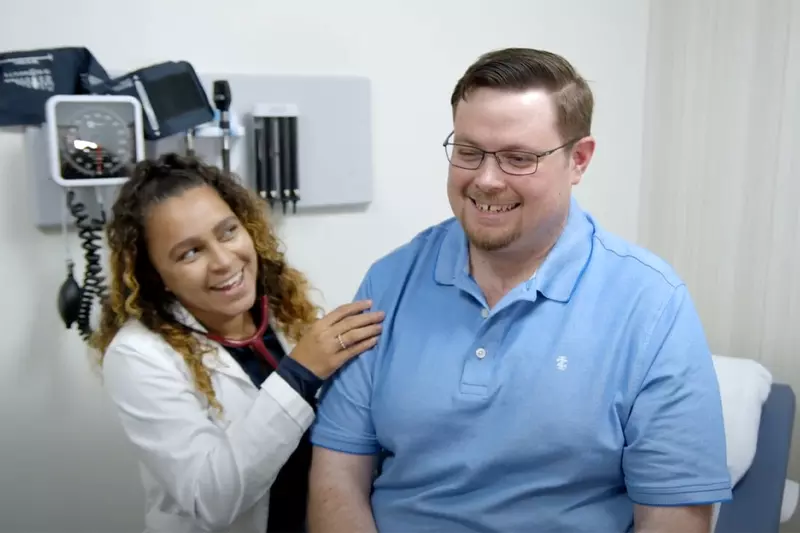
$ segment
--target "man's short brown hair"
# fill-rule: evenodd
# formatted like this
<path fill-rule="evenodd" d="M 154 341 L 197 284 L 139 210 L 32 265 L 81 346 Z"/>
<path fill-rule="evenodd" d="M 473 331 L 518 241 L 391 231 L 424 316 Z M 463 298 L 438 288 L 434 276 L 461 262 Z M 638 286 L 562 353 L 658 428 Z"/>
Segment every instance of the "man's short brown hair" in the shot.
<path fill-rule="evenodd" d="M 572 141 L 590 135 L 594 102 L 592 92 L 586 81 L 564 57 L 542 50 L 523 48 L 507 48 L 486 53 L 469 67 L 457 83 L 450 99 L 454 115 L 458 104 L 462 100 L 466 100 L 471 92 L 480 88 L 489 88 L 513 91 L 520 91 L 532 89 L 544 89 L 552 95 L 557 115 L 557 128 L 564 142 Z"/>

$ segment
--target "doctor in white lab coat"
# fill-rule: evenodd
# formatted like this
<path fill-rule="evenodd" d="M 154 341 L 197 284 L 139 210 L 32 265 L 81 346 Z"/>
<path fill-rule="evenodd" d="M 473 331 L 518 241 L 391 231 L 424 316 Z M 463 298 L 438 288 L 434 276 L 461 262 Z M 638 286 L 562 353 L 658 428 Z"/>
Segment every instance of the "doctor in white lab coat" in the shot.
<path fill-rule="evenodd" d="M 380 333 L 383 314 L 369 311 L 370 302 L 357 302 L 340 307 L 321 319 L 308 296 L 304 276 L 287 265 L 265 217 L 263 203 L 233 178 L 196 160 L 172 154 L 139 164 L 119 193 L 108 228 L 110 255 L 110 294 L 92 344 L 100 351 L 104 385 L 119 415 L 123 429 L 137 451 L 147 504 L 146 533 L 196 533 L 214 531 L 253 533 L 301 531 L 304 518 L 308 462 L 311 455 L 306 433 L 314 418 L 315 398 L 323 381 L 353 357 L 374 346 Z"/>

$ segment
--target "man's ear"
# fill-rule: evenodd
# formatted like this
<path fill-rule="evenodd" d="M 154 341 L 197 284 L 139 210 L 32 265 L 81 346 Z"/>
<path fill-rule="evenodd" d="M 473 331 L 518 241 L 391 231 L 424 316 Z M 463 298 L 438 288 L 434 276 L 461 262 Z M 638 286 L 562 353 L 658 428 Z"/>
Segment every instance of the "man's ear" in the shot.
<path fill-rule="evenodd" d="M 595 139 L 591 136 L 587 136 L 577 141 L 572 148 L 570 158 L 570 166 L 572 170 L 572 185 L 577 185 L 580 181 L 583 175 L 588 168 L 593 156 L 595 148 Z"/>

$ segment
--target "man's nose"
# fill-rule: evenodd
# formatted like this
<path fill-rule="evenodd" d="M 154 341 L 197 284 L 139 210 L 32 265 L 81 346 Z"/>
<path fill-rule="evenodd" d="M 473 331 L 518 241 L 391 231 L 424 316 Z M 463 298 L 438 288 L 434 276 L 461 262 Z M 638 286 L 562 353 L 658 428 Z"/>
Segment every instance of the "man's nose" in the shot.
<path fill-rule="evenodd" d="M 505 187 L 505 174 L 500 167 L 496 157 L 491 154 L 487 154 L 484 159 L 480 167 L 477 169 L 474 184 L 483 190 L 495 190 Z"/>

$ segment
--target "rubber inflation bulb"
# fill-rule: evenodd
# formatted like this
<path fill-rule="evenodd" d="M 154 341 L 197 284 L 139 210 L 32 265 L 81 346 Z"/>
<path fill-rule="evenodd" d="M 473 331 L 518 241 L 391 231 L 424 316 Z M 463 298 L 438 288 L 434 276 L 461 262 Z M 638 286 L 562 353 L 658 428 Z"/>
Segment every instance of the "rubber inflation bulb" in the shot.
<path fill-rule="evenodd" d="M 80 305 L 81 293 L 81 289 L 74 277 L 72 264 L 70 263 L 66 280 L 63 283 L 59 291 L 58 298 L 58 309 L 60 315 L 68 330 L 77 321 Z"/>

